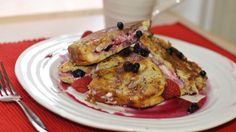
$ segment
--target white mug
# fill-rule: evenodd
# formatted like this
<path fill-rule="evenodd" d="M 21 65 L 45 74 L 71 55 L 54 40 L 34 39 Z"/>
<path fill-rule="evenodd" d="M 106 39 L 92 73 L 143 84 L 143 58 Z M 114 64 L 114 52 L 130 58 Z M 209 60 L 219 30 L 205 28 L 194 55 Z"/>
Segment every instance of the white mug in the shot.
<path fill-rule="evenodd" d="M 110 27 L 116 25 L 116 24 L 118 21 L 125 22 L 130 22 L 147 19 L 152 19 L 162 12 L 178 4 L 184 0 L 103 0 L 103 4 L 105 23 L 106 27 Z"/>

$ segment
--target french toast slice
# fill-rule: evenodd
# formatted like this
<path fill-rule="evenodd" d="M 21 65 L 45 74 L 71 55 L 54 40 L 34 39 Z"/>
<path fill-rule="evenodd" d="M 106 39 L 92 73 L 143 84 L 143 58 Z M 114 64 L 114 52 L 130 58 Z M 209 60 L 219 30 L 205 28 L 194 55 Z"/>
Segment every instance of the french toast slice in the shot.
<path fill-rule="evenodd" d="M 58 74 L 60 82 L 61 80 L 64 83 L 71 84 L 80 77 L 75 77 L 73 74 L 73 72 L 80 70 L 81 71 L 88 75 L 92 73 L 95 70 L 96 66 L 94 65 L 85 66 L 77 65 L 77 64 L 72 62 L 71 60 L 68 60 L 59 65 L 58 70 Z"/>
<path fill-rule="evenodd" d="M 112 55 L 117 53 L 126 47 L 127 47 L 139 39 L 139 35 L 137 35 L 137 31 L 140 35 L 143 32 L 148 30 L 151 22 L 148 20 L 144 21 L 142 21 L 125 24 L 124 23 L 124 28 L 120 29 L 117 27 L 113 27 L 98 31 L 91 34 L 83 38 L 78 41 L 76 41 L 68 47 L 68 50 L 71 61 L 79 65 L 90 65 L 96 63 L 97 63 Z"/>
<path fill-rule="evenodd" d="M 206 71 L 202 70 L 200 66 L 194 62 L 188 60 L 184 55 L 184 54 L 172 46 L 170 42 L 167 42 L 164 40 L 155 36 L 151 35 L 147 31 L 140 39 L 140 45 L 144 46 L 150 50 L 150 52 L 149 56 L 152 60 L 161 70 L 164 74 L 166 78 L 171 80 L 175 82 L 179 86 L 181 91 L 181 95 L 190 94 L 188 95 L 195 94 L 196 94 L 206 86 L 207 77 L 206 75 Z"/>
<path fill-rule="evenodd" d="M 165 85 L 165 78 L 163 74 L 159 68 L 152 62 L 150 58 L 140 56 L 140 55 L 132 53 L 129 57 L 124 57 L 117 55 L 112 56 L 97 65 L 97 71 L 93 75 L 93 79 L 88 86 L 89 90 L 88 99 L 92 102 L 101 102 L 107 104 L 125 106 L 137 108 L 144 108 L 153 106 L 160 103 L 164 100 L 161 95 L 163 92 Z M 134 72 L 126 71 L 124 66 L 128 63 L 131 64 L 139 64 L 138 71 Z"/>

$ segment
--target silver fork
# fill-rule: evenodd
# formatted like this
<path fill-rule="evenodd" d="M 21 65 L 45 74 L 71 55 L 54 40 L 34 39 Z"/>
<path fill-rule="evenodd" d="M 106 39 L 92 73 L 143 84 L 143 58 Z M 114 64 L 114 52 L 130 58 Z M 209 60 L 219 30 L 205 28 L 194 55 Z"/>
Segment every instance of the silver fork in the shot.
<path fill-rule="evenodd" d="M 40 131 L 44 132 L 47 131 L 46 128 L 38 116 L 27 106 L 25 104 L 22 100 L 20 95 L 17 94 L 11 83 L 4 66 L 3 63 L 4 62 L 0 62 L 1 67 L 0 70 L 0 101 L 7 102 L 15 102 L 20 106 L 27 117 L 32 125 L 33 125 L 36 130 L 42 132 Z"/>

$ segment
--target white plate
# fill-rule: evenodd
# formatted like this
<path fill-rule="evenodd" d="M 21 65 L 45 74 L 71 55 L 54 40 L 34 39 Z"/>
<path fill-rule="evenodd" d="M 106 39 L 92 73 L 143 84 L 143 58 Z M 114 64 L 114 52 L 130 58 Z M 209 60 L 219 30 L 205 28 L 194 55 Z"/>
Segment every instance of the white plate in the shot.
<path fill-rule="evenodd" d="M 190 115 L 176 118 L 159 119 L 137 118 L 116 115 L 99 111 L 77 102 L 65 92 L 58 88 L 57 70 L 57 66 L 61 63 L 63 56 L 67 54 L 67 50 L 66 49 L 69 44 L 80 37 L 80 35 L 67 35 L 46 40 L 32 46 L 23 52 L 16 62 L 15 69 L 16 75 L 23 88 L 39 103 L 43 106 L 61 116 L 68 119 L 81 124 L 93 127 L 111 130 L 134 131 L 195 131 L 208 129 L 220 125 L 229 121 L 236 117 L 236 64 L 224 57 L 210 50 L 182 41 L 162 36 L 159 37 L 166 39 L 172 43 L 190 59 L 198 63 L 206 71 L 209 78 L 208 85 L 210 89 L 208 92 L 208 101 L 199 111 Z M 83 102 L 84 96 L 70 89 L 69 92 L 80 101 Z M 107 108 L 101 105 L 101 108 L 113 111 L 111 107 Z M 117 110 L 120 108 L 113 107 Z"/>

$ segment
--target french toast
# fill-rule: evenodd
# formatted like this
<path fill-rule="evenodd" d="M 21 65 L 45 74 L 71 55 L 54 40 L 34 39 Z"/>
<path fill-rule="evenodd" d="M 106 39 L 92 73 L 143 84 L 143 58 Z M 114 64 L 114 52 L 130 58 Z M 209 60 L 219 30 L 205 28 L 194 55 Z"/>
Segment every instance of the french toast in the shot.
<path fill-rule="evenodd" d="M 82 77 L 86 74 L 90 74 L 95 70 L 96 66 L 94 65 L 87 66 L 83 66 L 77 65 L 75 62 L 74 64 L 71 60 L 67 60 L 69 61 L 63 62 L 58 68 L 59 74 L 59 78 L 63 83 L 72 84 L 76 79 L 77 81 L 78 77 Z M 78 75 L 79 72 L 81 74 L 82 71 L 82 75 Z M 77 75 L 73 75 L 73 73 L 75 74 Z"/>
<path fill-rule="evenodd" d="M 144 108 L 152 106 L 160 103 L 164 100 L 161 95 L 164 89 L 165 85 L 165 78 L 163 74 L 159 68 L 152 62 L 150 58 L 140 56 L 140 55 L 132 53 L 129 57 L 124 57 L 119 55 L 115 55 L 105 60 L 97 65 L 97 70 L 92 77 L 93 79 L 88 86 L 89 90 L 88 96 L 90 101 L 96 101 L 108 104 L 124 106 L 132 107 L 137 108 Z M 127 71 L 128 67 L 124 67 L 129 65 L 133 65 L 138 64 L 138 70 L 134 71 Z"/>
<path fill-rule="evenodd" d="M 159 67 L 165 75 L 166 78 L 171 80 L 175 82 L 179 86 L 181 91 L 181 95 L 190 94 L 195 94 L 197 93 L 206 86 L 206 81 L 207 79 L 206 72 L 199 67 L 196 63 L 188 60 L 184 55 L 184 54 L 172 46 L 170 42 L 166 42 L 166 41 L 155 36 L 150 35 L 150 33 L 145 33 L 140 39 L 140 45 L 144 46 L 150 50 L 150 52 L 149 56 L 155 64 L 159 66 Z"/>
<path fill-rule="evenodd" d="M 69 55 L 72 62 L 77 64 L 80 65 L 90 65 L 96 63 L 97 63 L 127 47 L 139 39 L 140 35 L 145 31 L 149 29 L 150 25 L 150 20 L 145 20 L 147 21 L 142 21 L 131 23 L 125 24 L 121 27 L 120 28 L 116 27 L 113 27 L 98 31 L 91 34 L 77 41 L 76 41 L 71 45 L 68 48 Z"/>
<path fill-rule="evenodd" d="M 113 105 L 117 105 L 138 108 L 144 108 L 151 107 L 173 97 L 179 97 L 185 95 L 193 95 L 197 94 L 206 86 L 207 76 L 205 71 L 196 63 L 188 60 L 182 52 L 173 47 L 171 43 L 152 35 L 148 30 L 151 21 L 143 21 L 125 25 L 123 29 L 115 27 L 99 31 L 91 34 L 69 46 L 68 49 L 70 60 L 63 64 L 59 68 L 60 80 L 71 85 L 76 80 L 78 80 L 86 74 L 92 77 L 92 81 L 88 84 L 87 99 L 91 102 L 100 102 Z M 172 96 L 167 95 L 168 91 L 177 92 Z M 137 32 L 141 32 L 142 33 L 137 36 Z"/>

